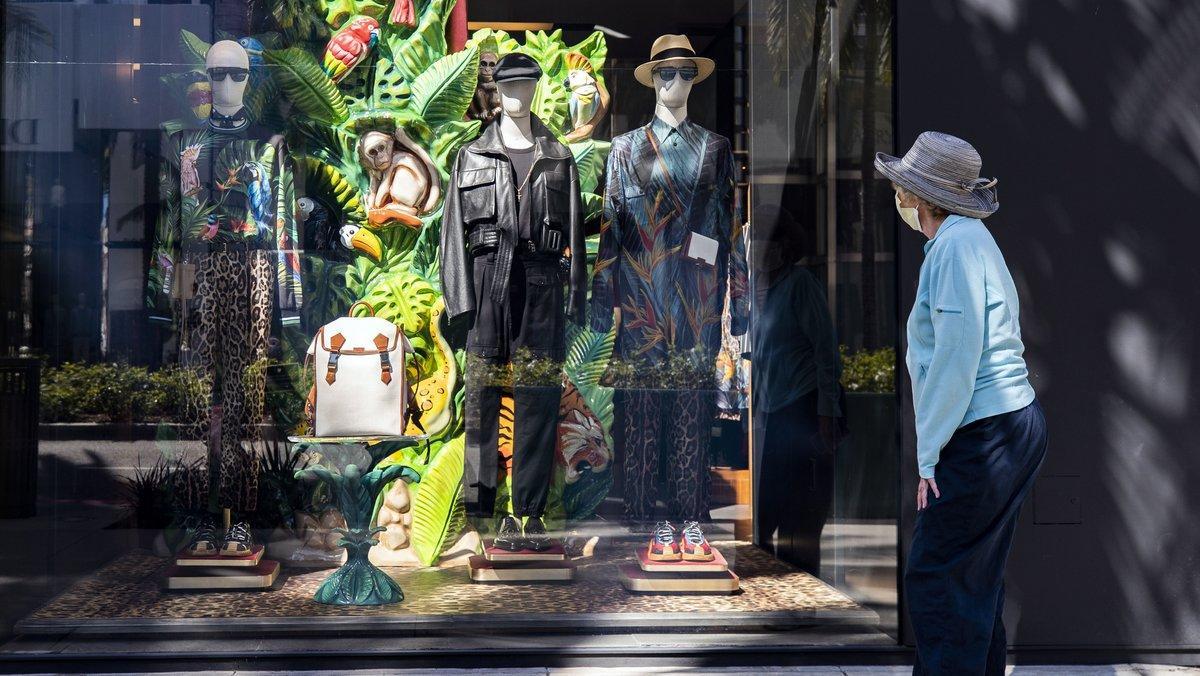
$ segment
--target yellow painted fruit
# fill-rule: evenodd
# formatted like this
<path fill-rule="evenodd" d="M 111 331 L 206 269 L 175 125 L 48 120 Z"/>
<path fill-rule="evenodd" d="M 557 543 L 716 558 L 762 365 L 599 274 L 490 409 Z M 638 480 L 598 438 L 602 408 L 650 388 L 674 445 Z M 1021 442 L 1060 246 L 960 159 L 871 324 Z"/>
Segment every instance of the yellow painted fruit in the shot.
<path fill-rule="evenodd" d="M 439 320 L 445 309 L 444 301 L 440 298 L 433 303 L 427 325 L 433 347 L 432 370 L 417 386 L 416 397 L 422 413 L 422 423 L 429 435 L 436 435 L 449 425 L 453 417 L 452 396 L 458 380 L 457 366 L 453 350 L 440 332 Z M 409 433 L 414 435 L 420 433 L 414 426 L 410 426 Z"/>
<path fill-rule="evenodd" d="M 206 119 L 210 116 L 212 108 L 212 99 L 211 84 L 206 81 L 192 83 L 187 90 L 187 101 L 193 113 L 198 120 Z"/>

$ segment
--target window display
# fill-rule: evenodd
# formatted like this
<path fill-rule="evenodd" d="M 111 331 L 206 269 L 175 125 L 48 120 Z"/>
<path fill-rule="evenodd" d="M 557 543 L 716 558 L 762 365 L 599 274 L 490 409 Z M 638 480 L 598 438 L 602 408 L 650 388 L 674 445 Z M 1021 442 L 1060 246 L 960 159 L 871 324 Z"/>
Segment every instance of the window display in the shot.
<path fill-rule="evenodd" d="M 144 257 L 145 310 L 119 315 L 116 302 L 101 308 L 106 388 L 128 379 L 129 407 L 109 416 L 124 432 L 89 431 L 160 460 L 114 482 L 141 488 L 107 498 L 141 539 L 107 558 L 22 624 L 26 631 L 138 616 L 157 629 L 199 614 L 205 598 L 262 589 L 258 598 L 224 597 L 216 616 L 247 625 L 280 618 L 318 634 L 330 616 L 446 623 L 461 616 L 494 615 L 588 631 L 589 616 L 619 614 L 638 630 L 689 628 L 698 613 L 715 613 L 703 623 L 794 626 L 796 612 L 850 618 L 878 634 L 880 614 L 866 600 L 896 596 L 887 581 L 893 515 L 860 516 L 837 487 L 857 479 L 840 468 L 841 438 L 820 446 L 818 416 L 848 417 L 838 346 L 867 347 L 837 314 L 849 312 L 830 295 L 846 285 L 820 266 L 839 235 L 816 242 L 802 205 L 816 181 L 795 171 L 814 139 L 792 101 L 749 109 L 747 77 L 775 96 L 796 79 L 824 77 L 806 55 L 787 51 L 775 77 L 760 68 L 771 51 L 758 10 L 702 9 L 696 33 L 641 12 L 622 31 L 606 28 L 609 10 L 591 9 L 592 23 L 552 16 L 553 28 L 500 30 L 496 11 L 441 0 L 278 4 L 271 17 L 162 21 L 170 52 L 154 62 L 157 117 L 133 132 L 105 133 L 103 199 L 128 205 L 102 215 L 107 228 L 127 227 L 119 248 Z M 62 385 L 94 372 L 65 362 L 61 352 L 47 360 L 54 424 L 93 424 L 94 406 Z M 763 136 L 785 137 L 752 154 L 751 121 Z M 82 595 L 116 587 L 111 599 L 88 607 Z M 868 571 L 844 563 L 862 542 Z M 680 613 L 672 593 L 699 594 Z M 810 26 L 808 50 L 831 38 Z M 147 146 L 134 174 L 128 169 L 139 143 Z M 732 16 L 755 19 L 753 39 Z M 863 443 L 887 455 L 891 438 Z M 799 503 L 821 517 L 798 523 Z"/>

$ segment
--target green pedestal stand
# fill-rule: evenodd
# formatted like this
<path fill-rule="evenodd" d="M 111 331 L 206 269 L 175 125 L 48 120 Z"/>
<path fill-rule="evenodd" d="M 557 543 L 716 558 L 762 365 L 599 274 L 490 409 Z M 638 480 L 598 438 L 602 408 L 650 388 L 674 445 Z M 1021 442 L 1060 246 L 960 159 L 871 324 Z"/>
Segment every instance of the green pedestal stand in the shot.
<path fill-rule="evenodd" d="M 320 464 L 298 470 L 295 477 L 305 481 L 324 483 L 346 521 L 347 528 L 336 530 L 344 536 L 340 543 L 347 550 L 347 561 L 320 585 L 314 597 L 318 603 L 359 606 L 380 605 L 401 602 L 404 597 L 402 589 L 393 579 L 368 561 L 370 549 L 377 543 L 376 534 L 386 529 L 370 527 L 378 492 L 397 479 L 419 482 L 421 477 L 413 468 L 398 464 L 377 468 L 379 462 L 398 451 L 421 443 L 425 437 L 291 437 L 295 452 L 308 452 L 312 446 L 319 446 L 322 460 L 332 465 Z M 346 460 L 355 450 L 364 448 L 370 458 L 366 471 Z"/>

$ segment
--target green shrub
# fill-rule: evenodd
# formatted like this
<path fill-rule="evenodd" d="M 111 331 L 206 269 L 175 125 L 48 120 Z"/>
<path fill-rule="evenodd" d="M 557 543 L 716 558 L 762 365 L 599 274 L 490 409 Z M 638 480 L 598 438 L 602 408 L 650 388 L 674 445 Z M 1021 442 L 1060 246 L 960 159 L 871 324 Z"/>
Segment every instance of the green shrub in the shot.
<path fill-rule="evenodd" d="M 176 367 L 170 367 L 151 373 L 146 368 L 119 363 L 100 363 L 90 364 L 66 363 L 58 367 L 44 369 L 40 393 L 43 420 L 49 422 L 73 422 L 84 421 L 127 422 L 151 419 L 157 420 L 181 418 L 187 402 L 205 397 L 205 385 L 194 371 Z"/>
<path fill-rule="evenodd" d="M 844 345 L 840 349 L 843 367 L 841 382 L 847 392 L 891 393 L 895 391 L 895 364 L 896 354 L 894 349 L 889 347 L 876 350 L 864 350 L 850 354 Z"/>

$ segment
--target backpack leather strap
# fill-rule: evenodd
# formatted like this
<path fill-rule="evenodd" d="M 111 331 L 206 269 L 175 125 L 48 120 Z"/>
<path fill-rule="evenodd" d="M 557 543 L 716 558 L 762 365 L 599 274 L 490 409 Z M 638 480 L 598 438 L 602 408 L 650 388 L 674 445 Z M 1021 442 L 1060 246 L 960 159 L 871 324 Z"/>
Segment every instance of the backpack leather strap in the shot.
<path fill-rule="evenodd" d="M 376 336 L 373 341 L 377 349 L 380 358 L 381 366 L 381 374 L 380 379 L 386 385 L 390 384 L 392 377 L 392 367 L 388 350 L 388 338 L 382 333 Z"/>
<path fill-rule="evenodd" d="M 325 377 L 327 384 L 331 385 L 335 382 L 337 369 L 342 347 L 343 347 L 346 341 L 345 337 L 341 334 L 337 333 L 330 338 L 330 354 L 328 362 L 326 377 Z"/>

